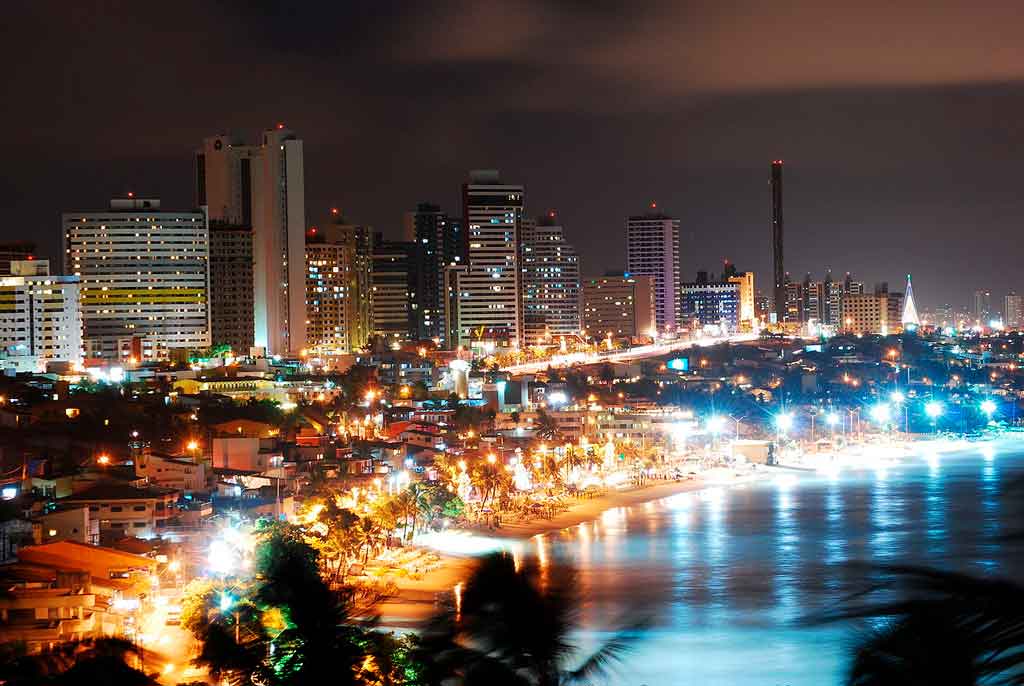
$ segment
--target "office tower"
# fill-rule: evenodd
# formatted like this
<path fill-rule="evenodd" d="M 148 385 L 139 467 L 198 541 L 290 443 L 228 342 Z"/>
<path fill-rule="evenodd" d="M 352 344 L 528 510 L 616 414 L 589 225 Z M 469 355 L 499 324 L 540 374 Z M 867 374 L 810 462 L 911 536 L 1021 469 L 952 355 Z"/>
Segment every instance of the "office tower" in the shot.
<path fill-rule="evenodd" d="M 877 289 L 875 293 L 867 294 L 863 293 L 843 295 L 841 314 L 843 320 L 842 331 L 854 334 L 875 334 L 886 335 L 898 333 L 902 330 L 901 320 L 903 307 L 903 294 Z"/>
<path fill-rule="evenodd" d="M 978 324 L 987 325 L 990 320 L 996 317 L 996 313 L 993 312 L 991 291 L 987 289 L 983 289 L 975 291 L 974 296 L 973 316 Z"/>
<path fill-rule="evenodd" d="M 411 272 L 412 256 L 416 247 L 412 242 L 384 240 L 382 233 L 378 232 L 374 234 L 371 274 L 373 334 L 384 338 L 388 343 L 398 343 L 410 340 L 414 322 L 411 295 Z"/>
<path fill-rule="evenodd" d="M 824 302 L 825 310 L 822 320 L 823 324 L 833 327 L 840 327 L 842 319 L 841 314 L 841 306 L 844 290 L 844 284 L 833 279 L 831 271 L 829 271 L 826 276 L 824 283 Z"/>
<path fill-rule="evenodd" d="M 45 372 L 47 363 L 58 362 L 77 364 L 81 362 L 81 320 L 79 304 L 79 278 L 74 276 L 51 276 L 46 260 L 9 260 L 6 268 L 7 274 L 0 277 L 0 369 L 11 369 L 17 372 Z"/>
<path fill-rule="evenodd" d="M 459 275 L 458 321 L 459 343 L 465 345 L 515 347 L 522 341 L 519 285 L 518 244 L 524 201 L 523 185 L 503 184 L 496 170 L 477 170 L 470 173 L 470 181 L 463 185 L 464 218 L 468 235 L 468 248 L 465 272 Z"/>
<path fill-rule="evenodd" d="M 558 223 L 554 211 L 536 219 L 523 218 L 520 243 L 521 247 L 523 334 L 526 345 L 548 341 L 552 337 L 578 335 L 581 329 L 579 260 L 574 247 L 565 241 L 563 227 Z"/>
<path fill-rule="evenodd" d="M 904 328 L 919 326 L 920 322 L 916 306 L 914 300 L 911 279 L 911 275 L 908 274 L 901 321 Z"/>
<path fill-rule="evenodd" d="M 442 339 L 458 344 L 460 334 L 459 323 L 459 302 L 462 295 L 460 288 L 460 281 L 467 272 L 467 265 L 456 263 L 446 266 L 443 273 L 443 285 L 444 299 L 443 310 L 445 316 Z M 461 343 L 457 347 L 462 348 Z"/>
<path fill-rule="evenodd" d="M 820 324 L 823 320 L 826 312 L 826 294 L 825 283 L 821 281 L 813 281 L 810 274 L 806 274 L 803 286 L 804 304 L 804 321 L 809 322 L 813 321 Z"/>
<path fill-rule="evenodd" d="M 756 330 L 754 271 L 746 271 L 733 274 L 726 277 L 727 282 L 737 284 L 739 301 L 738 312 L 739 330 L 745 332 Z"/>
<path fill-rule="evenodd" d="M 679 220 L 654 211 L 655 207 L 652 202 L 652 213 L 630 216 L 626 222 L 627 256 L 627 270 L 629 274 L 652 277 L 655 291 L 655 314 L 657 330 L 664 333 L 675 333 L 681 320 L 681 305 L 679 291 L 681 283 Z"/>
<path fill-rule="evenodd" d="M 429 203 L 419 203 L 415 211 L 406 213 L 404 220 L 404 240 L 415 244 L 415 250 L 412 256 L 410 296 L 414 326 L 413 337 L 418 340 L 435 338 L 441 346 L 451 347 L 446 328 L 444 273 L 447 266 L 465 263 L 468 246 L 461 219 L 451 218 L 437 205 Z"/>
<path fill-rule="evenodd" d="M 784 304 L 784 310 L 783 317 L 781 321 L 790 324 L 801 324 L 806 321 L 805 314 L 805 298 L 804 283 L 790 280 L 788 274 L 784 276 L 783 300 Z"/>
<path fill-rule="evenodd" d="M 854 295 L 865 294 L 865 288 L 863 282 L 854 281 L 850 273 L 847 272 L 844 279 L 843 291 L 844 295 L 848 294 Z"/>
<path fill-rule="evenodd" d="M 305 225 L 303 145 L 294 133 L 279 124 L 276 128 L 263 131 L 259 145 L 249 146 L 227 135 L 206 138 L 195 156 L 196 204 L 207 207 L 212 219 L 235 225 L 251 226 L 253 230 L 254 270 L 254 343 L 270 354 L 297 355 L 305 345 L 305 266 L 304 261 Z"/>
<path fill-rule="evenodd" d="M 620 272 L 597 277 L 590 277 L 582 279 L 583 325 L 585 333 L 588 337 L 602 338 L 609 333 L 617 337 L 653 336 L 655 329 L 655 302 L 653 278 L 649 276 L 634 275 Z"/>
<path fill-rule="evenodd" d="M 7 275 L 11 274 L 11 263 L 14 261 L 31 260 L 35 260 L 35 244 L 27 241 L 10 242 L 0 243 L 0 275 Z"/>
<path fill-rule="evenodd" d="M 1019 330 L 1024 326 L 1024 297 L 1013 292 L 1009 292 L 1004 299 L 1004 323 L 1007 328 Z"/>
<path fill-rule="evenodd" d="M 339 216 L 338 223 L 311 228 L 306 237 L 306 299 L 308 352 L 316 356 L 327 357 L 347 354 L 362 349 L 367 343 L 372 330 L 373 297 L 371 285 L 372 235 L 368 227 L 345 223 Z"/>
<path fill-rule="evenodd" d="M 774 160 L 771 165 L 770 188 L 772 205 L 771 210 L 772 247 L 774 296 L 776 321 L 780 323 L 786 321 L 788 306 L 786 288 L 786 274 L 783 261 L 783 199 L 782 176 L 783 160 Z"/>
<path fill-rule="evenodd" d="M 210 221 L 210 296 L 211 342 L 213 346 L 228 345 L 236 356 L 248 355 L 254 343 L 254 310 L 253 233 L 251 228 Z"/>
<path fill-rule="evenodd" d="M 698 272 L 696 282 L 682 283 L 681 290 L 683 317 L 688 324 L 697 328 L 709 326 L 717 326 L 731 332 L 737 331 L 739 327 L 740 293 L 740 283 L 728 281 L 713 281 L 708 278 L 707 272 Z"/>
<path fill-rule="evenodd" d="M 110 210 L 71 212 L 62 214 L 64 245 L 64 272 L 80 278 L 83 339 L 87 358 L 109 361 L 141 361 L 166 358 L 172 349 L 202 349 L 210 346 L 208 296 L 209 233 L 204 212 L 161 210 L 159 199 L 130 198 L 111 200 Z"/>

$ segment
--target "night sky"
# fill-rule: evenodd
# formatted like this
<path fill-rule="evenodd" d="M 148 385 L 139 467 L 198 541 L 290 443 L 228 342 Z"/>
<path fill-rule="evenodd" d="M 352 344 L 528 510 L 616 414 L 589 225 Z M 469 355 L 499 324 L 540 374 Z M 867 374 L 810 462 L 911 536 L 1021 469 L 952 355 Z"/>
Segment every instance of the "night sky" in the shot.
<path fill-rule="evenodd" d="M 718 269 L 723 257 L 757 271 L 762 289 L 769 276 L 769 160 L 786 159 L 786 267 L 792 274 L 851 271 L 865 282 L 885 280 L 900 288 L 904 273 L 913 271 L 918 304 L 967 303 L 975 288 L 1024 289 L 1020 247 L 1024 170 L 1024 15 L 1016 3 L 908 3 L 751 2 L 429 2 L 303 3 L 296 1 L 119 2 L 6 0 L 0 36 L 4 68 L 0 239 L 36 239 L 45 253 L 58 254 L 60 211 L 103 207 L 111 196 L 131 190 L 179 207 L 191 204 L 191 154 L 202 137 L 229 130 L 254 139 L 258 130 L 283 121 L 305 141 L 308 221 L 315 224 L 336 204 L 351 218 L 397 236 L 402 212 L 430 199 L 458 214 L 459 187 L 470 168 L 499 168 L 505 180 L 524 183 L 531 214 L 557 207 L 588 274 L 623 266 L 623 218 L 654 201 L 681 220 L 688 245 L 684 276 L 699 268 Z"/>

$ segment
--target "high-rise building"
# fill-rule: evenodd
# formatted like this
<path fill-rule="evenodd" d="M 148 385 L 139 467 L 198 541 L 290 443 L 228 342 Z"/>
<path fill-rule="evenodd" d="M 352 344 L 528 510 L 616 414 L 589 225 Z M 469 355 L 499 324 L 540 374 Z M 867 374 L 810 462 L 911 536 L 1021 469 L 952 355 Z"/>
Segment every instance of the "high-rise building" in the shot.
<path fill-rule="evenodd" d="M 11 261 L 32 260 L 36 259 L 35 252 L 36 247 L 34 243 L 23 241 L 0 243 L 0 275 L 7 275 L 11 274 Z"/>
<path fill-rule="evenodd" d="M 746 332 L 754 331 L 757 318 L 755 311 L 755 284 L 753 271 L 745 271 L 726 276 L 726 282 L 737 284 L 739 301 L 738 312 L 739 330 Z"/>
<path fill-rule="evenodd" d="M 555 212 L 535 219 L 523 218 L 520 243 L 521 247 L 523 333 L 525 343 L 532 344 L 548 339 L 553 336 L 578 335 L 581 329 L 579 260 L 574 247 L 565 241 L 563 227 L 557 222 Z"/>
<path fill-rule="evenodd" d="M 844 295 L 841 312 L 843 321 L 842 330 L 849 333 L 860 334 L 874 334 L 887 335 L 902 332 L 903 293 L 889 292 L 886 284 L 879 284 L 872 294 L 861 293 Z"/>
<path fill-rule="evenodd" d="M 854 281 L 851 275 L 848 271 L 844 277 L 843 294 L 857 295 L 866 293 L 865 292 L 864 282 Z"/>
<path fill-rule="evenodd" d="M 410 295 L 414 327 L 412 336 L 416 339 L 436 339 L 439 344 L 450 348 L 446 325 L 444 273 L 448 266 L 463 264 L 466 259 L 468 246 L 461 219 L 451 218 L 437 205 L 420 202 L 414 212 L 406 213 L 404 221 L 404 240 L 414 243 L 415 249 L 411 257 L 411 278 Z"/>
<path fill-rule="evenodd" d="M 248 355 L 254 343 L 254 285 L 253 262 L 253 233 L 250 227 L 232 225 L 216 221 L 210 221 L 210 296 L 211 342 L 213 346 L 228 345 L 236 355 Z"/>
<path fill-rule="evenodd" d="M 826 275 L 824 283 L 824 300 L 825 310 L 822 317 L 822 323 L 828 326 L 839 328 L 842 321 L 841 310 L 841 306 L 844 290 L 843 283 L 833 279 L 831 270 Z"/>
<path fill-rule="evenodd" d="M 259 145 L 249 146 L 227 135 L 206 138 L 195 156 L 196 204 L 208 207 L 211 219 L 252 227 L 254 240 L 254 343 L 271 354 L 296 355 L 305 347 L 305 288 L 304 237 L 306 227 L 304 193 L 303 145 L 293 132 L 280 125 L 263 132 Z"/>
<path fill-rule="evenodd" d="M 460 345 L 476 344 L 514 347 L 522 341 L 522 321 L 520 309 L 518 250 L 520 225 L 524 208 L 524 186 L 502 183 L 497 170 L 477 170 L 470 173 L 470 181 L 463 185 L 464 218 L 468 237 L 468 247 L 465 271 L 459 275 L 457 325 Z"/>
<path fill-rule="evenodd" d="M 200 349 L 210 346 L 208 298 L 209 233 L 205 214 L 200 211 L 161 210 L 159 199 L 130 198 L 111 200 L 110 210 L 71 212 L 62 214 L 65 273 L 79 277 L 81 284 L 81 311 L 86 357 L 111 361 L 139 361 L 166 356 L 171 349 Z"/>
<path fill-rule="evenodd" d="M 583 319 L 584 330 L 587 336 L 601 338 L 610 332 L 617 337 L 653 336 L 655 325 L 654 285 L 652 277 L 619 272 L 582 279 Z"/>
<path fill-rule="evenodd" d="M 308 350 L 313 355 L 329 357 L 351 353 L 365 347 L 372 330 L 373 295 L 371 284 L 372 235 L 368 227 L 344 223 L 338 223 L 311 228 L 306 237 L 306 298 Z"/>
<path fill-rule="evenodd" d="M 0 276 L 0 369 L 12 369 L 19 372 L 43 372 L 49 362 L 81 363 L 81 321 L 79 303 L 79 278 L 74 276 L 51 276 L 46 260 L 10 260 L 7 264 L 7 275 Z"/>
<path fill-rule="evenodd" d="M 386 241 L 379 231 L 374 235 L 371 273 L 373 333 L 392 343 L 410 340 L 414 325 L 411 294 L 411 272 L 412 256 L 416 247 L 414 243 L 403 241 Z"/>
<path fill-rule="evenodd" d="M 771 217 L 773 273 L 774 296 L 776 321 L 780 323 L 787 321 L 788 309 L 788 301 L 786 289 L 786 273 L 784 268 L 783 237 L 783 197 L 782 178 L 783 160 L 774 160 L 771 165 L 770 187 L 771 197 Z"/>
<path fill-rule="evenodd" d="M 804 321 L 809 322 L 813 321 L 820 324 L 823 321 L 826 314 L 826 289 L 825 282 L 812 280 L 810 274 L 806 274 L 803 286 L 804 308 Z"/>
<path fill-rule="evenodd" d="M 986 289 L 981 289 L 974 292 L 974 300 L 973 315 L 978 324 L 987 325 L 989 321 L 995 317 L 997 313 L 994 312 L 992 306 L 992 295 L 990 290 Z"/>
<path fill-rule="evenodd" d="M 651 276 L 655 291 L 655 314 L 657 330 L 672 334 L 678 329 L 681 319 L 680 288 L 681 284 L 680 241 L 680 223 L 678 219 L 657 212 L 653 203 L 649 214 L 630 216 L 626 221 L 627 259 L 627 271 L 634 276 Z"/>
<path fill-rule="evenodd" d="M 699 327 L 712 326 L 721 327 L 731 332 L 737 331 L 739 327 L 740 293 L 740 283 L 728 281 L 713 281 L 708 278 L 707 272 L 698 272 L 696 281 L 682 284 L 681 289 L 683 316 L 685 321 Z"/>
<path fill-rule="evenodd" d="M 1004 323 L 1007 328 L 1018 330 L 1024 326 L 1024 296 L 1019 295 L 1014 292 L 1010 292 L 1004 298 Z"/>
<path fill-rule="evenodd" d="M 783 302 L 785 307 L 781 321 L 790 324 L 801 324 L 806 321 L 805 310 L 805 296 L 804 283 L 797 281 L 791 281 L 788 274 L 784 276 Z"/>

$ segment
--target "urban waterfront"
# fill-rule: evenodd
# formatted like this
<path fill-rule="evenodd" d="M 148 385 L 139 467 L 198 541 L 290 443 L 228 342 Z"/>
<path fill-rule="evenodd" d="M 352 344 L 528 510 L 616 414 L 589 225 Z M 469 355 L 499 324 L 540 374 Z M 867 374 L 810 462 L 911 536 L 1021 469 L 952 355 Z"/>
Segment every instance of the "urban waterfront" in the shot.
<path fill-rule="evenodd" d="M 1008 487 L 1024 474 L 1024 443 L 1009 440 L 976 444 L 959 452 L 904 461 L 887 469 L 863 470 L 832 478 L 780 479 L 773 483 L 679 495 L 644 505 L 607 511 L 600 520 L 532 541 L 543 560 L 574 563 L 585 602 L 581 618 L 589 633 L 583 640 L 594 643 L 605 635 L 602 629 L 649 611 L 653 621 L 611 682 L 625 684 L 740 684 L 793 685 L 842 683 L 852 644 L 863 628 L 846 625 L 805 626 L 804 619 L 830 609 L 871 582 L 854 562 L 926 565 L 978 574 L 1020 578 L 1022 544 L 1003 539 L 1019 525 L 1021 506 Z"/>

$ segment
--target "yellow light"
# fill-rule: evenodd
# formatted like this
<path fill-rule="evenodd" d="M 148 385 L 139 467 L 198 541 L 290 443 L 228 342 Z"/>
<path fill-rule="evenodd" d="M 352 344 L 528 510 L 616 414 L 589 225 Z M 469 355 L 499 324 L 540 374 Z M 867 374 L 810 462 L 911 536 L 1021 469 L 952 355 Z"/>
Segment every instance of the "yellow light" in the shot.
<path fill-rule="evenodd" d="M 461 471 L 465 471 L 467 467 L 467 463 L 463 460 L 458 461 L 458 466 Z"/>
<path fill-rule="evenodd" d="M 181 564 L 179 560 L 173 560 L 168 564 L 168 569 L 172 572 L 177 572 L 181 569 Z"/>
<path fill-rule="evenodd" d="M 199 447 L 199 445 L 197 441 L 193 440 L 192 440 L 187 443 L 187 450 L 192 451 L 196 451 Z"/>
<path fill-rule="evenodd" d="M 97 463 L 101 465 L 106 465 L 110 463 L 110 457 L 106 455 L 100 455 L 97 460 Z"/>
<path fill-rule="evenodd" d="M 48 534 L 51 537 L 58 535 L 56 534 L 58 533 L 56 529 L 51 529 L 53 528 L 49 529 Z"/>
<path fill-rule="evenodd" d="M 487 456 L 487 459 L 488 463 L 493 464 L 496 462 L 496 456 L 492 453 Z"/>
<path fill-rule="evenodd" d="M 164 666 L 162 670 L 163 674 L 169 674 L 173 672 L 175 668 L 174 664 L 169 663 Z"/>

